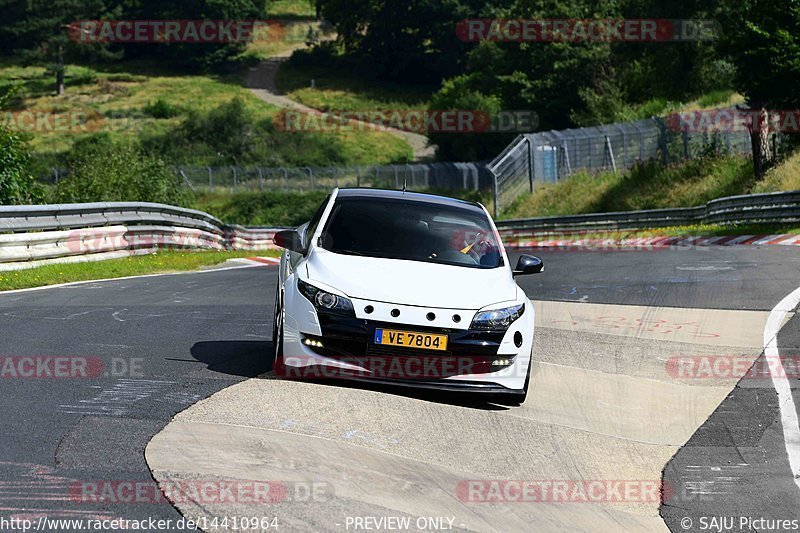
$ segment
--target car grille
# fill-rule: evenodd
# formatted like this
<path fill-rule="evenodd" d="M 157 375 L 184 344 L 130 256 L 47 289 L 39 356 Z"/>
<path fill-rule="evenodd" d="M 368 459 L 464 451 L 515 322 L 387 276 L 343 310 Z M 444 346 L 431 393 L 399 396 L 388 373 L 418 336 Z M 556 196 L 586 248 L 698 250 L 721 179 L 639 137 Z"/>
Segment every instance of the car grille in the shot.
<path fill-rule="evenodd" d="M 419 350 L 400 347 L 378 345 L 368 344 L 367 349 L 367 356 L 399 357 L 426 357 L 437 358 L 452 356 L 452 352 L 448 351 L 424 350 Z"/>

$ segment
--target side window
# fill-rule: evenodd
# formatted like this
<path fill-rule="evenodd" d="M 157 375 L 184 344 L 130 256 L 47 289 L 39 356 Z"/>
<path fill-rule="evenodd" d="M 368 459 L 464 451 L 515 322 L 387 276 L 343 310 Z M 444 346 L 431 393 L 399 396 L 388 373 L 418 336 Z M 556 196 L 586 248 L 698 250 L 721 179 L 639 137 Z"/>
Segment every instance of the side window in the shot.
<path fill-rule="evenodd" d="M 319 224 L 321 218 L 327 206 L 330 199 L 330 195 L 328 195 L 316 212 L 312 218 L 306 230 L 305 235 L 305 240 L 304 244 L 307 250 L 311 244 L 311 240 Z"/>

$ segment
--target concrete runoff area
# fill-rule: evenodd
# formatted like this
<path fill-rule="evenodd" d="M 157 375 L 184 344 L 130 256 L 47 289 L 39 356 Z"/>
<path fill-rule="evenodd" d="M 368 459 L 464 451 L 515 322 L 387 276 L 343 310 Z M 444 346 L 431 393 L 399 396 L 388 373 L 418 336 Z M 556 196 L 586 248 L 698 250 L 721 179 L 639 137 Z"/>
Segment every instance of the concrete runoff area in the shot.
<path fill-rule="evenodd" d="M 148 464 L 158 482 L 194 478 L 325 483 L 331 492 L 316 502 L 285 501 L 267 506 L 176 503 L 184 516 L 276 515 L 293 530 L 346 530 L 355 517 L 410 516 L 412 527 L 420 517 L 451 517 L 455 530 L 486 531 L 572 531 L 667 530 L 659 512 L 662 495 L 646 494 L 652 483 L 660 484 L 663 467 L 729 394 L 739 379 L 734 376 L 696 382 L 668 372 L 668 362 L 676 355 L 733 355 L 754 362 L 763 350 L 762 337 L 768 312 L 676 308 L 536 301 L 537 328 L 530 396 L 522 407 L 489 409 L 430 400 L 379 389 L 255 378 L 223 390 L 183 411 L 145 449 Z M 542 501 L 518 501 L 513 498 L 494 504 L 464 494 L 465 483 L 478 480 L 511 483 L 522 480 L 542 482 L 637 481 L 640 492 L 617 501 L 610 497 L 599 501 L 562 501 L 553 496 Z M 629 348 L 635 357 L 624 357 Z"/>

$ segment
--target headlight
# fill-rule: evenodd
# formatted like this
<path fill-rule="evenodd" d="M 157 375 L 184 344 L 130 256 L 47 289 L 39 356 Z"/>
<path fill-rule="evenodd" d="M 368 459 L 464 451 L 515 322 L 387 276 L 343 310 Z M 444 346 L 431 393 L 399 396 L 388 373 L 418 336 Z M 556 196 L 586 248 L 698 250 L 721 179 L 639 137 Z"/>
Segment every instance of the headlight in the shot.
<path fill-rule="evenodd" d="M 311 302 L 318 309 L 323 309 L 327 310 L 349 312 L 353 311 L 353 306 L 351 301 L 347 298 L 330 293 L 304 282 L 298 279 L 298 287 L 303 296 Z"/>
<path fill-rule="evenodd" d="M 505 330 L 525 312 L 525 303 L 517 306 L 501 309 L 485 311 L 479 311 L 475 316 L 471 325 L 471 329 L 486 330 Z"/>

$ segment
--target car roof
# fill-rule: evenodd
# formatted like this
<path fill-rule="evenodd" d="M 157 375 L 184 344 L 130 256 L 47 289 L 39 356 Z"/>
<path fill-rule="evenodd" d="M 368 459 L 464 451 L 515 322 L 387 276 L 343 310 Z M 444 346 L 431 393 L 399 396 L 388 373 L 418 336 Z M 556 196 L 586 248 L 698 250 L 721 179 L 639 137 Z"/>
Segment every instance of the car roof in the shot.
<path fill-rule="evenodd" d="M 344 188 L 339 190 L 337 198 L 389 199 L 414 201 L 419 202 L 465 208 L 479 211 L 484 214 L 483 208 L 478 203 L 470 201 L 434 194 L 384 189 L 362 188 Z"/>

